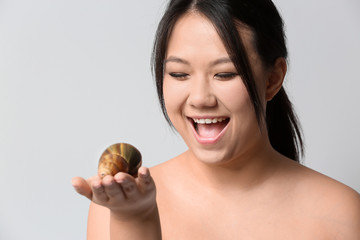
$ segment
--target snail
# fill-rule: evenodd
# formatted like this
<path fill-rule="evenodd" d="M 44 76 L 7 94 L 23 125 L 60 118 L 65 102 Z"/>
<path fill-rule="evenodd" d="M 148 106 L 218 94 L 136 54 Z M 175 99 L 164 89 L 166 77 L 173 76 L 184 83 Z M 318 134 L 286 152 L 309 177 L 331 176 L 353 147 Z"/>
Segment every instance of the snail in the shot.
<path fill-rule="evenodd" d="M 142 163 L 142 159 L 141 154 L 138 149 L 131 145 L 126 143 L 117 143 L 108 147 L 103 153 L 100 158 L 98 168 L 98 173 L 101 178 L 107 175 L 114 175 L 119 172 L 125 172 L 135 177 L 137 176 L 137 172 Z"/>

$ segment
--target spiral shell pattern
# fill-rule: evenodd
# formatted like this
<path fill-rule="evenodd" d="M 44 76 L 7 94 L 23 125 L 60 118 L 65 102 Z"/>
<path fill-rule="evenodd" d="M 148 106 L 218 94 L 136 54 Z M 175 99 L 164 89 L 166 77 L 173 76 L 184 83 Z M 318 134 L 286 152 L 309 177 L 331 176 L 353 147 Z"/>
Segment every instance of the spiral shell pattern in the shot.
<path fill-rule="evenodd" d="M 98 168 L 98 172 L 99 176 L 103 178 L 104 176 L 109 175 L 115 176 L 114 175 L 119 172 L 125 172 L 135 177 L 137 176 L 137 172 L 142 163 L 142 159 L 141 154 L 135 147 L 130 144 L 124 143 L 117 143 L 108 147 L 103 153 L 100 158 Z"/>

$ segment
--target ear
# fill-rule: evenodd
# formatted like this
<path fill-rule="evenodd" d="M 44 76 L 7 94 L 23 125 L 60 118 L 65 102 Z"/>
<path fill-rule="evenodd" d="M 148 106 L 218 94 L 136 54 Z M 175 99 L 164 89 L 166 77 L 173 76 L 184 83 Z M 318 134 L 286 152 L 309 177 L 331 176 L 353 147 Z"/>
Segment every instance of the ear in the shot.
<path fill-rule="evenodd" d="M 274 65 L 273 67 L 270 71 L 266 84 L 266 100 L 269 101 L 276 95 L 281 88 L 287 71 L 287 64 L 285 59 L 281 57 L 276 60 Z"/>

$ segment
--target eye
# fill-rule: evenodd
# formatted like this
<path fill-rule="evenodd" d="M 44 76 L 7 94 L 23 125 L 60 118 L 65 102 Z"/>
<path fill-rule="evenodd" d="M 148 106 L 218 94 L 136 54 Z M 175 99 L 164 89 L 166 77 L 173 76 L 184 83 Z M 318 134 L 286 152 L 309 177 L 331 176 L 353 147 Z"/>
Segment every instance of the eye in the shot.
<path fill-rule="evenodd" d="M 177 73 L 171 72 L 173 73 L 169 73 L 170 76 L 178 80 L 186 80 L 189 75 L 185 73 Z"/>
<path fill-rule="evenodd" d="M 215 79 L 224 80 L 229 80 L 234 78 L 239 75 L 236 73 L 228 72 L 224 72 L 226 73 L 219 73 L 214 76 Z"/>

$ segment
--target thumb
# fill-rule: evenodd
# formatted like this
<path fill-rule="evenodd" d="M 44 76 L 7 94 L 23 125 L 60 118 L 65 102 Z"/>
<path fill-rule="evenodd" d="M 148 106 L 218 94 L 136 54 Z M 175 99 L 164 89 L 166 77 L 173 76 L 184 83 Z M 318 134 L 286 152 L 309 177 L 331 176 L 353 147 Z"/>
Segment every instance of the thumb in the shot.
<path fill-rule="evenodd" d="M 92 200 L 92 191 L 90 186 L 87 181 L 83 178 L 79 177 L 73 177 L 71 183 L 72 181 L 72 185 L 76 191 L 80 194 L 84 196 L 90 200 Z"/>

